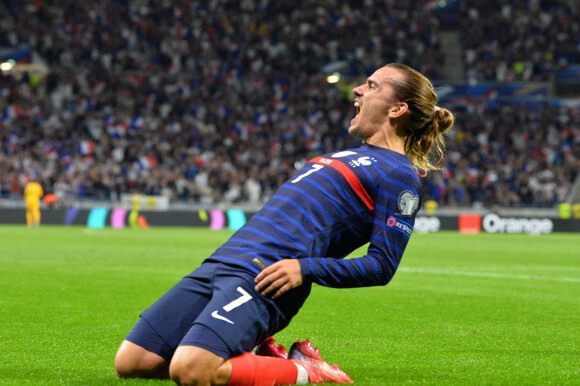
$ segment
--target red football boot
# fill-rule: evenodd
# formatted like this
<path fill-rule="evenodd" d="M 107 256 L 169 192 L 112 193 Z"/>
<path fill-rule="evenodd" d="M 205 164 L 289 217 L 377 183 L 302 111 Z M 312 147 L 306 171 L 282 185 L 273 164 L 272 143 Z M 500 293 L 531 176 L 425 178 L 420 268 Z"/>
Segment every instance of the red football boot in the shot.
<path fill-rule="evenodd" d="M 254 349 L 254 354 L 256 355 L 272 357 L 277 357 L 281 358 L 288 359 L 288 355 L 286 352 L 286 348 L 281 344 L 275 346 L 275 341 L 273 337 L 270 337 L 266 339 L 259 345 Z"/>
<path fill-rule="evenodd" d="M 291 347 L 289 353 L 288 358 L 300 365 L 307 371 L 310 383 L 324 383 L 328 382 L 341 383 L 353 383 L 348 374 L 340 370 L 339 365 L 331 366 L 320 357 L 318 348 L 312 348 L 310 340 L 295 342 Z"/>

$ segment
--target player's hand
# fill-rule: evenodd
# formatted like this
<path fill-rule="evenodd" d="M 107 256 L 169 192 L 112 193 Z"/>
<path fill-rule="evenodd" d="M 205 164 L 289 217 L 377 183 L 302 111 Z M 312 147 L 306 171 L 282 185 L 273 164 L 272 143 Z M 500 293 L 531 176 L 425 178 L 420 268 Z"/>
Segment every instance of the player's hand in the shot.
<path fill-rule="evenodd" d="M 284 259 L 273 264 L 263 269 L 259 275 L 255 279 L 256 285 L 255 289 L 263 295 L 266 296 L 271 296 L 272 300 L 278 298 L 288 291 L 299 286 L 303 283 L 303 279 L 299 262 L 293 259 Z"/>

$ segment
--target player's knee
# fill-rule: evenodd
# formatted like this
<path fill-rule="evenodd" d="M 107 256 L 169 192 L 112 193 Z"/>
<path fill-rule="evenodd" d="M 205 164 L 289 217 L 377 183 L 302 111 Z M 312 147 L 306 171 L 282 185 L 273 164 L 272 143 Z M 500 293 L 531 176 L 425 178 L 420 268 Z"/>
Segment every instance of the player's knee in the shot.
<path fill-rule="evenodd" d="M 121 378 L 168 378 L 168 368 L 167 363 L 163 358 L 129 342 L 125 341 L 120 347 L 115 357 L 114 365 L 116 375 Z"/>
<path fill-rule="evenodd" d="M 178 385 L 212 385 L 213 371 L 208 371 L 188 361 L 178 358 L 174 358 L 171 362 L 169 369 L 170 378 Z"/>
<path fill-rule="evenodd" d="M 231 375 L 231 368 L 224 364 L 224 360 L 216 355 L 205 350 L 190 346 L 181 346 L 176 351 L 171 361 L 169 368 L 169 374 L 171 379 L 179 385 L 223 385 L 227 384 Z"/>
<path fill-rule="evenodd" d="M 122 378 L 132 378 L 136 377 L 137 369 L 136 365 L 137 361 L 134 360 L 121 352 L 118 352 L 115 358 L 114 365 L 116 376 Z"/>

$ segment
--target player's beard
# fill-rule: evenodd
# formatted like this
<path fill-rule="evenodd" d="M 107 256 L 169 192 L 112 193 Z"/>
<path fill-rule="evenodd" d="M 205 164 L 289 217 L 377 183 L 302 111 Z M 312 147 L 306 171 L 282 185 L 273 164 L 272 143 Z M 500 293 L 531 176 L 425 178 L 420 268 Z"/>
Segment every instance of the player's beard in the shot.
<path fill-rule="evenodd" d="M 364 140 L 365 138 L 363 134 L 363 130 L 361 128 L 362 119 L 362 108 L 351 121 L 348 129 L 348 133 L 352 136 L 356 138 L 359 138 Z"/>
<path fill-rule="evenodd" d="M 376 117 L 371 114 L 367 114 L 365 109 L 361 109 L 357 115 L 351 120 L 351 124 L 348 130 L 349 134 L 354 137 L 363 140 L 363 141 L 370 137 L 374 135 L 381 123 L 376 121 Z"/>

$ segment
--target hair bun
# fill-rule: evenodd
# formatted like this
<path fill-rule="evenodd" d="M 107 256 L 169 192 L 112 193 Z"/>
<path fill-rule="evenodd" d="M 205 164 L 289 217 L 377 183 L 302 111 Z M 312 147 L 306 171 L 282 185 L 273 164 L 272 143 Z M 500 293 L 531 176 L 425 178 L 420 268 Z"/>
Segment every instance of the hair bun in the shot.
<path fill-rule="evenodd" d="M 436 105 L 435 110 L 435 119 L 437 123 L 439 133 L 444 133 L 450 130 L 454 123 L 455 119 L 454 115 L 450 111 L 445 108 L 442 108 Z"/>

